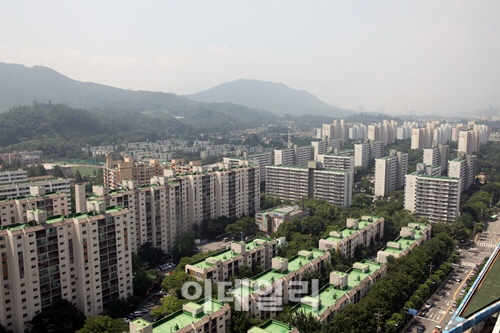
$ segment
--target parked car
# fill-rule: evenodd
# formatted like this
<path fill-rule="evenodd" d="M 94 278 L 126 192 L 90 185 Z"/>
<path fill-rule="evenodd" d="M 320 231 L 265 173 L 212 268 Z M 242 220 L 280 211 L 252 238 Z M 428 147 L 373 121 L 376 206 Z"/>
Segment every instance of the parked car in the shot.
<path fill-rule="evenodd" d="M 154 304 L 153 302 L 149 302 L 145 304 L 146 309 L 147 307 L 151 307 L 155 305 Z"/>
<path fill-rule="evenodd" d="M 227 237 L 223 238 L 222 242 L 223 241 L 224 242 L 228 242 L 229 239 Z"/>
<path fill-rule="evenodd" d="M 135 316 L 141 316 L 142 315 L 142 311 L 134 311 L 133 314 Z"/>
<path fill-rule="evenodd" d="M 430 301 L 429 301 L 425 304 L 425 307 L 426 309 L 430 309 L 432 307 L 433 303 Z"/>
<path fill-rule="evenodd" d="M 141 311 L 142 314 L 146 314 L 149 313 L 150 310 L 145 308 L 144 307 Z"/>
<path fill-rule="evenodd" d="M 417 328 L 417 332 L 419 333 L 423 333 L 425 330 L 425 326 L 423 325 L 419 325 Z"/>
<path fill-rule="evenodd" d="M 457 277 L 455 280 L 457 281 L 455 282 L 461 282 L 462 280 L 462 278 L 461 277 Z"/>
<path fill-rule="evenodd" d="M 454 301 L 452 306 L 455 308 L 457 307 L 457 303 L 458 302 Z"/>

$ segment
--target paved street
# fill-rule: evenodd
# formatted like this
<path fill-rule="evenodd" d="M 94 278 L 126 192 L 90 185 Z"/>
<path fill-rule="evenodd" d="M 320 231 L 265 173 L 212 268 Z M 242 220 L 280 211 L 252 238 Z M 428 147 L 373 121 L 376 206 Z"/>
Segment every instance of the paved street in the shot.
<path fill-rule="evenodd" d="M 457 309 L 453 306 L 453 302 L 461 296 L 460 291 L 465 286 L 467 278 L 474 272 L 473 268 L 477 263 L 481 263 L 485 257 L 489 257 L 500 238 L 500 222 L 495 222 L 485 223 L 485 227 L 481 239 L 474 244 L 461 249 L 461 260 L 460 264 L 464 268 L 454 270 L 448 278 L 448 279 L 436 292 L 430 299 L 433 304 L 431 308 L 427 310 L 421 309 L 419 315 L 414 318 L 411 324 L 404 332 L 417 332 L 418 325 L 423 325 L 426 327 L 425 332 L 431 332 L 434 327 L 439 324 L 443 329 L 451 318 L 453 313 Z M 478 252 L 469 252 L 468 248 L 477 248 Z M 463 280 L 459 283 L 454 280 L 459 277 Z M 441 295 L 437 295 L 441 291 L 445 292 Z"/>

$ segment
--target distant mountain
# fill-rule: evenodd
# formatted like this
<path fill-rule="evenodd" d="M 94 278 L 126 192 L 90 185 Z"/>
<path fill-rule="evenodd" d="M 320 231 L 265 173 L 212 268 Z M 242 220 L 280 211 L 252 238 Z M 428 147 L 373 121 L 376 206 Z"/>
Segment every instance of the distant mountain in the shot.
<path fill-rule="evenodd" d="M 322 101 L 314 95 L 302 90 L 295 90 L 281 83 L 269 82 L 254 80 L 240 79 L 230 82 L 224 83 L 204 91 L 183 96 L 192 100 L 206 103 L 221 102 L 228 102 L 268 111 L 280 115 L 288 114 L 296 116 L 307 114 L 325 115 L 335 117 L 345 116 L 353 113 L 352 111 L 336 107 L 328 104 Z"/>
<path fill-rule="evenodd" d="M 277 117 L 269 112 L 229 103 L 206 103 L 198 102 L 170 93 L 126 90 L 94 83 L 77 81 L 67 77 L 49 68 L 41 66 L 27 67 L 15 64 L 0 63 L 0 111 L 5 111 L 15 105 L 30 105 L 35 101 L 42 103 L 46 103 L 50 100 L 52 104 L 61 103 L 74 108 L 88 109 L 97 108 L 107 110 L 117 110 L 141 112 L 150 115 L 160 112 L 164 113 L 179 120 L 183 123 L 196 127 L 229 129 L 259 126 L 266 122 L 272 122 Z"/>

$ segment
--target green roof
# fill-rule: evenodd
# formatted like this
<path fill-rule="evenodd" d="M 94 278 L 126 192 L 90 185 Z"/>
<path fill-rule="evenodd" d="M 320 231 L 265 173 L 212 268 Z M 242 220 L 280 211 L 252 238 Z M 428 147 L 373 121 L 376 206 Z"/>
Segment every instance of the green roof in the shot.
<path fill-rule="evenodd" d="M 288 333 L 294 330 L 296 328 L 295 327 L 276 320 L 270 320 L 259 326 L 255 326 L 251 328 L 248 332 L 251 333 Z"/>
<path fill-rule="evenodd" d="M 0 184 L 0 187 L 6 186 L 10 186 L 14 185 L 30 183 L 34 183 L 34 187 L 36 184 L 37 183 L 47 181 L 57 180 L 61 180 L 64 178 L 51 177 L 46 178 L 33 180 L 28 180 L 20 181 L 5 183 Z"/>
<path fill-rule="evenodd" d="M 306 264 L 325 254 L 327 252 L 314 248 L 303 252 L 308 252 L 312 253 L 312 258 L 307 258 L 303 256 L 297 255 L 293 257 L 288 260 L 288 270 L 283 272 L 271 268 L 249 279 L 255 281 L 261 280 L 266 281 L 270 283 L 284 277 L 293 272 L 294 272 Z M 239 285 L 230 292 L 231 294 L 241 296 L 245 296 L 255 292 L 256 291 L 251 288 L 243 285 Z M 284 259 L 279 257 L 277 258 Z"/>
<path fill-rule="evenodd" d="M 363 220 L 360 219 L 358 224 L 358 228 L 345 227 L 337 231 L 338 232 L 340 233 L 342 237 L 333 236 L 329 235 L 328 236 L 323 238 L 323 239 L 328 240 L 338 241 L 346 238 L 352 234 L 359 231 L 363 229 L 369 225 L 378 221 L 381 218 L 378 216 L 369 216 L 371 217 L 373 221 Z"/>
<path fill-rule="evenodd" d="M 242 255 L 230 249 L 227 249 L 214 254 L 208 257 L 187 264 L 193 266 L 203 269 L 208 269 L 214 265 L 208 262 L 207 263 L 207 259 L 212 259 L 217 260 L 223 262 Z M 263 240 L 268 242 L 272 239 L 263 237 L 257 237 L 253 239 L 245 242 L 246 246 L 246 251 L 250 251 L 262 245 L 258 243 L 256 245 L 253 240 Z M 240 241 L 235 243 L 241 243 Z"/>
<path fill-rule="evenodd" d="M 312 298 L 321 299 L 321 305 L 317 311 L 309 305 L 303 304 L 299 304 L 296 306 L 296 310 L 305 312 L 307 314 L 311 313 L 312 315 L 317 316 L 321 315 L 327 308 L 336 304 L 337 300 L 355 288 L 367 277 L 373 274 L 377 270 L 382 267 L 382 264 L 374 261 L 366 260 L 360 262 L 369 266 L 369 271 L 365 272 L 356 268 L 350 268 L 346 273 L 348 276 L 348 280 L 347 287 L 343 289 L 333 286 L 335 285 L 328 284 L 323 287 L 315 294 L 311 295 Z"/>
<path fill-rule="evenodd" d="M 180 310 L 161 320 L 154 323 L 153 326 L 153 333 L 169 333 L 174 332 L 183 328 L 193 323 L 195 323 L 214 312 L 220 310 L 224 303 L 214 300 L 203 300 L 196 303 L 188 303 L 188 307 L 193 307 L 193 309 L 196 304 L 199 307 L 203 307 L 203 311 L 198 315 L 194 317 L 190 312 L 184 310 Z M 137 323 L 138 321 L 137 319 L 132 322 Z M 138 323 L 141 323 L 140 318 Z"/>
<path fill-rule="evenodd" d="M 414 223 L 420 225 L 420 229 L 415 229 L 414 235 L 413 239 L 399 237 L 394 241 L 393 242 L 400 244 L 401 249 L 393 248 L 395 247 L 386 246 L 380 250 L 382 251 L 397 254 L 399 254 L 403 252 L 408 248 L 414 243 L 424 236 L 424 229 L 428 227 L 429 225 L 430 224 L 420 223 Z"/>

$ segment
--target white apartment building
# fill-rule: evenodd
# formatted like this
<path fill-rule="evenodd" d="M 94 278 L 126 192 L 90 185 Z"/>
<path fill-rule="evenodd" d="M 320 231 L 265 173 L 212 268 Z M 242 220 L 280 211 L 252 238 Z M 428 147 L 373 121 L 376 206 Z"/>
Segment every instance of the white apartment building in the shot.
<path fill-rule="evenodd" d="M 417 165 L 417 169 L 414 173 L 406 175 L 405 200 L 405 209 L 418 214 L 419 217 L 426 217 L 431 223 L 442 222 L 452 222 L 458 217 L 460 198 L 460 179 L 435 175 L 440 167 L 434 168 L 421 163 Z"/>
<path fill-rule="evenodd" d="M 441 166 L 441 170 L 442 174 L 446 173 L 448 167 L 449 145 L 438 144 L 434 141 L 431 148 L 425 148 L 423 151 L 423 162 L 427 165 L 436 165 Z"/>
<path fill-rule="evenodd" d="M 291 149 L 275 150 L 274 153 L 274 165 L 295 165 L 295 152 L 293 148 Z"/>
<path fill-rule="evenodd" d="M 365 140 L 367 137 L 367 132 L 368 130 L 366 125 L 360 124 L 358 125 L 352 125 L 349 129 L 349 139 L 354 140 Z"/>
<path fill-rule="evenodd" d="M 27 180 L 27 171 L 23 170 L 18 170 L 16 171 L 8 171 L 0 172 L 0 184 L 11 183 L 23 181 Z"/>
<path fill-rule="evenodd" d="M 47 178 L 42 180 L 29 180 L 21 181 L 13 183 L 8 183 L 0 184 L 0 200 L 5 199 L 19 197 L 24 197 L 29 196 L 31 192 L 30 188 L 33 186 L 40 186 L 44 187 L 46 192 L 60 192 L 68 194 L 67 203 L 67 213 L 71 212 L 70 179 L 56 178 Z"/>
<path fill-rule="evenodd" d="M 223 160 L 224 163 L 229 163 L 231 168 L 235 167 L 240 166 L 240 161 L 246 160 L 251 162 L 252 164 L 260 166 L 260 180 L 265 182 L 266 178 L 265 167 L 271 165 L 273 165 L 272 161 L 273 157 L 273 153 L 269 152 L 261 152 L 263 153 L 258 153 L 250 155 L 244 153 L 244 157 L 225 157 Z"/>
<path fill-rule="evenodd" d="M 405 183 L 405 176 L 407 172 L 408 158 L 408 154 L 391 150 L 391 154 L 385 157 L 379 158 L 375 160 L 375 189 L 374 194 L 377 196 L 388 196 L 392 191 L 403 187 Z"/>
<path fill-rule="evenodd" d="M 469 189 L 470 186 L 474 184 L 475 179 L 477 170 L 477 156 L 473 155 L 467 155 L 460 152 L 458 157 L 454 159 L 449 161 L 448 177 L 457 178 L 460 180 L 460 192 L 462 192 Z"/>
<path fill-rule="evenodd" d="M 317 160 L 317 156 L 321 154 L 326 154 L 328 150 L 328 142 L 326 141 L 314 141 L 316 142 L 311 142 L 311 146 L 313 147 L 313 160 Z"/>
<path fill-rule="evenodd" d="M 322 199 L 334 204 L 345 206 L 350 206 L 352 202 L 352 193 L 351 180 L 352 172 L 349 170 L 337 170 L 321 169 L 319 162 L 311 162 L 308 167 L 284 166 L 271 166 L 267 167 L 267 175 L 266 194 L 279 197 L 283 199 L 297 201 L 302 199 L 303 197 L 308 198 Z"/>
<path fill-rule="evenodd" d="M 107 207 L 97 204 L 92 212 L 72 215 L 57 215 L 47 218 L 47 212 L 41 209 L 27 210 L 27 221 L 4 226 L 0 229 L 0 253 L 3 264 L 3 281 L 0 285 L 0 291 L 4 305 L 0 309 L 0 320 L 7 329 L 13 332 L 29 332 L 32 318 L 58 300 L 65 299 L 73 303 L 87 316 L 96 316 L 105 312 L 114 298 L 126 298 L 132 294 L 132 262 L 129 235 L 133 229 L 133 215 L 124 207 Z"/>
<path fill-rule="evenodd" d="M 374 141 L 368 140 L 362 143 L 354 144 L 354 148 L 355 166 L 359 166 L 368 167 L 370 163 L 370 161 L 374 159 L 379 158 L 384 155 L 384 146 L 382 141 Z"/>
<path fill-rule="evenodd" d="M 459 134 L 458 147 L 458 151 L 466 154 L 470 154 L 477 150 L 475 148 L 476 145 L 474 141 L 475 138 L 474 131 L 470 130 L 465 130 L 467 131 L 460 131 Z"/>
<path fill-rule="evenodd" d="M 350 178 L 351 182 L 351 189 L 354 184 L 354 179 L 355 157 L 352 155 L 342 155 L 341 156 L 342 152 L 336 152 L 338 153 L 317 155 L 316 161 L 320 162 L 324 169 L 337 170 L 345 170 L 351 172 Z"/>
<path fill-rule="evenodd" d="M 425 128 L 413 128 L 412 130 L 411 143 L 411 149 L 423 149 L 428 147 L 427 144 L 427 129 Z"/>

